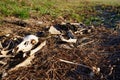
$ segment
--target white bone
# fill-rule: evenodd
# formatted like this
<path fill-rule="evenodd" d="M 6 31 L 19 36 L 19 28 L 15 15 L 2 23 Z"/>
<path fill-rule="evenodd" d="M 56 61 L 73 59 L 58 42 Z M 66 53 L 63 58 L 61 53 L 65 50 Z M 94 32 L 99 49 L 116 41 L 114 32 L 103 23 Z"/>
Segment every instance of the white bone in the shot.
<path fill-rule="evenodd" d="M 51 26 L 49 30 L 49 33 L 54 34 L 60 34 L 62 33 L 53 26 Z"/>
<path fill-rule="evenodd" d="M 0 48 L 3 48 L 1 41 L 0 42 Z"/>
<path fill-rule="evenodd" d="M 58 59 L 59 61 L 70 64 L 77 65 L 87 68 L 91 70 L 90 74 L 89 72 L 90 77 L 93 77 L 95 72 L 94 73 L 94 69 L 88 66 L 81 64 L 69 61 L 61 59 Z M 98 68 L 97 68 L 98 70 L 100 69 Z"/>
<path fill-rule="evenodd" d="M 0 65 L 1 64 L 5 65 L 6 63 L 2 61 L 0 61 Z"/>
<path fill-rule="evenodd" d="M 4 55 L 8 55 L 6 54 L 12 50 L 1 50 L 1 54 Z"/>
<path fill-rule="evenodd" d="M 90 67 L 85 65 L 73 62 L 61 59 L 57 59 L 60 61 L 66 63 L 77 65 L 84 67 L 91 69 Z"/>
<path fill-rule="evenodd" d="M 0 55 L 0 58 L 7 57 L 13 57 L 15 56 L 7 55 Z"/>
<path fill-rule="evenodd" d="M 65 42 L 72 43 L 76 43 L 77 41 L 77 39 L 71 39 L 71 38 L 67 40 L 68 39 L 66 39 L 62 36 L 60 35 L 61 40 Z"/>
<path fill-rule="evenodd" d="M 82 23 L 71 23 L 69 24 L 78 26 Z M 68 23 L 63 22 L 60 24 L 65 25 Z"/>
<path fill-rule="evenodd" d="M 38 37 L 34 35 L 29 35 L 25 37 L 24 37 L 22 42 L 18 45 L 17 46 L 13 51 L 13 52 L 18 53 L 19 51 L 26 52 L 31 50 L 38 42 Z M 35 42 L 35 44 L 32 44 L 31 41 L 34 40 Z M 17 47 L 17 51 L 16 49 Z"/>
<path fill-rule="evenodd" d="M 10 48 L 11 40 L 8 45 L 4 48 L 3 47 L 1 41 L 0 44 L 0 50 L 1 48 L 0 53 L 1 53 L 0 57 L 11 57 L 11 55 L 7 55 L 7 53 L 8 53 L 13 49 L 8 50 L 9 46 Z"/>
<path fill-rule="evenodd" d="M 31 49 L 30 55 L 32 55 L 38 51 L 44 46 L 46 45 L 46 41 L 43 42 L 36 48 L 32 50 Z"/>
<path fill-rule="evenodd" d="M 46 45 L 46 41 L 43 42 L 36 48 L 32 50 L 31 49 L 30 55 L 26 60 L 21 63 L 17 65 L 13 68 L 8 71 L 11 71 L 16 70 L 20 67 L 26 67 L 31 64 L 31 62 L 35 57 L 35 53 L 41 49 Z"/>

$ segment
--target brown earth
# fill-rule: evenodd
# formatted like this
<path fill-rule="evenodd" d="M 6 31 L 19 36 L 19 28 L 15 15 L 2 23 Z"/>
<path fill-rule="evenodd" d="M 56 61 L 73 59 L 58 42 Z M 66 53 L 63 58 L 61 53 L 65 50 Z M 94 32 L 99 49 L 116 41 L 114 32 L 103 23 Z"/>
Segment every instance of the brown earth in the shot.
<path fill-rule="evenodd" d="M 3 77 L 2 76 L 4 72 L 1 72 L 1 79 L 2 80 L 120 80 L 120 56 L 119 52 L 120 46 L 119 41 L 120 43 L 120 33 L 117 31 L 107 28 L 100 26 L 92 28 L 90 33 L 78 34 L 74 34 L 77 39 L 77 43 L 72 44 L 59 41 L 59 39 L 58 35 L 50 35 L 48 32 L 49 26 L 53 25 L 57 25 L 61 22 L 65 22 L 64 21 L 63 19 L 58 20 L 54 20 L 47 18 L 42 17 L 44 18 L 39 19 L 21 20 L 14 18 L 7 18 L 4 20 L 2 20 L 2 24 L 0 27 L 0 40 L 4 42 L 7 41 L 14 39 L 12 38 L 18 36 L 22 36 L 22 37 L 29 34 L 34 34 L 40 36 L 40 40 L 43 41 L 43 40 L 47 40 L 47 44 L 43 49 L 36 53 L 35 58 L 32 62 L 32 64 L 27 67 L 22 67 L 17 70 L 15 70 L 10 72 L 9 71 L 7 76 Z M 0 67 L 1 71 L 6 71 L 10 69 L 8 68 L 15 67 L 13 63 L 18 64 L 18 62 L 22 58 L 18 57 L 14 59 L 8 58 L 1 58 L 0 60 L 8 62 L 7 63 L 7 69 L 6 69 L 6 65 L 0 65 Z M 81 64 L 85 65 L 93 69 L 93 67 L 98 69 L 99 67 L 100 71 L 94 71 L 94 75 L 92 77 L 90 74 L 91 70 L 82 66 L 62 62 L 57 59 L 62 59 Z M 10 34 L 12 36 L 7 37 L 6 34 Z M 69 27 L 66 24 L 65 27 Z M 64 47 L 64 45 L 66 46 L 68 47 Z M 58 25 L 61 26 L 63 25 Z M 12 64 L 11 66 L 9 65 Z"/>

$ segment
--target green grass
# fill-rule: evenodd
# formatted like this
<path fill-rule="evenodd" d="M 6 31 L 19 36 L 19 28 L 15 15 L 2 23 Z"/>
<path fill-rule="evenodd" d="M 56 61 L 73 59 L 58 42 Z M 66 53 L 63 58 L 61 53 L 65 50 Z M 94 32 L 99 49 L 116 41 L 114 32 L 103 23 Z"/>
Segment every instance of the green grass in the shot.
<path fill-rule="evenodd" d="M 7 16 L 14 16 L 20 18 L 27 19 L 25 18 L 30 18 L 32 14 L 38 14 L 34 16 L 40 17 L 45 15 L 49 15 L 54 18 L 58 18 L 60 16 L 67 19 L 68 21 L 72 19 L 79 22 L 83 22 L 89 25 L 94 23 L 95 24 L 100 25 L 98 24 L 104 23 L 104 22 L 101 17 L 105 17 L 106 20 L 112 17 L 110 17 L 110 16 L 106 18 L 106 16 L 104 16 L 104 12 L 107 12 L 111 14 L 114 12 L 115 12 L 116 17 L 120 18 L 120 0 L 83 0 L 85 1 L 81 0 L 1 0 L 0 3 L 0 16 L 4 17 Z M 109 6 L 110 8 L 112 10 L 109 10 Z M 117 18 L 114 20 L 118 20 Z M 109 20 L 108 22 L 110 22 Z"/>
<path fill-rule="evenodd" d="M 0 1 L 0 16 L 15 16 L 21 18 L 28 18 L 29 16 L 29 10 L 30 12 L 29 8 L 26 7 L 28 6 L 21 6 L 21 4 L 15 1 L 9 0 L 4 0 Z"/>

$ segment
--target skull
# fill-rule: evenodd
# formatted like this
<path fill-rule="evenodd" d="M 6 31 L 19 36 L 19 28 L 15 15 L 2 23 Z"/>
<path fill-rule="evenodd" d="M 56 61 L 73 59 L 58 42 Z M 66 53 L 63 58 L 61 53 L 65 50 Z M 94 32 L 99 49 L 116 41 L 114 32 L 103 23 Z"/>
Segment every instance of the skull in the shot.
<path fill-rule="evenodd" d="M 24 52 L 30 51 L 38 42 L 38 37 L 34 35 L 29 35 L 25 37 L 24 37 L 22 42 L 18 45 L 17 45 L 13 51 L 13 52 L 17 53 L 21 51 Z"/>

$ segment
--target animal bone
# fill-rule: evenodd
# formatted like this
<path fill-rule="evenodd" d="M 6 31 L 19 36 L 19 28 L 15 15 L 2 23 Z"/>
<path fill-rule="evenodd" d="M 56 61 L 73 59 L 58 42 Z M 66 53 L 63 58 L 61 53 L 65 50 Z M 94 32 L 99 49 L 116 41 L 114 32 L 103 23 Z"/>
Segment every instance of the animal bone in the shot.
<path fill-rule="evenodd" d="M 50 33 L 53 34 L 60 34 L 62 33 L 53 26 L 51 26 L 49 30 Z"/>
<path fill-rule="evenodd" d="M 82 64 L 76 63 L 69 61 L 61 59 L 57 59 L 60 61 L 66 63 L 77 65 L 88 68 L 92 69 L 90 67 Z"/>
<path fill-rule="evenodd" d="M 75 37 L 72 31 L 70 30 L 68 31 L 67 32 L 67 36 L 72 39 L 76 38 Z"/>
<path fill-rule="evenodd" d="M 46 45 L 46 41 L 43 42 L 36 48 L 30 51 L 30 55 L 26 60 L 21 63 L 17 65 L 13 68 L 8 71 L 11 71 L 16 70 L 20 67 L 25 67 L 31 64 L 31 62 L 35 57 L 35 53 L 41 49 Z"/>
<path fill-rule="evenodd" d="M 7 57 L 13 57 L 15 56 L 7 55 L 0 55 L 0 58 Z"/>
<path fill-rule="evenodd" d="M 1 50 L 1 54 L 4 55 L 8 55 L 6 54 L 12 50 Z"/>
<path fill-rule="evenodd" d="M 0 55 L 0 57 L 10 57 L 10 56 L 6 54 L 8 53 L 13 49 L 8 50 L 9 46 L 10 48 L 11 40 L 5 48 L 3 48 L 1 41 L 0 44 L 0 50 L 1 48 L 0 53 L 3 55 Z"/>
<path fill-rule="evenodd" d="M 41 49 L 42 47 L 46 45 L 46 41 L 43 42 L 36 48 L 30 51 L 30 55 L 34 55 L 34 53 L 35 53 Z"/>
<path fill-rule="evenodd" d="M 0 65 L 1 64 L 5 65 L 6 63 L 2 61 L 0 61 Z"/>
<path fill-rule="evenodd" d="M 66 39 L 62 36 L 60 35 L 61 40 L 65 42 L 72 43 L 76 43 L 77 41 L 77 39 L 71 39 L 71 38 L 67 40 L 68 39 Z"/>
<path fill-rule="evenodd" d="M 81 26 L 79 25 L 83 23 L 69 23 L 72 25 Z M 61 25 L 66 25 L 68 23 L 62 22 Z"/>
<path fill-rule="evenodd" d="M 95 72 L 94 70 L 97 69 L 100 69 L 98 68 L 93 67 L 96 69 L 94 69 L 90 67 L 82 64 L 81 64 L 69 61 L 61 59 L 57 59 L 61 62 L 62 62 L 70 64 L 77 65 L 85 68 L 90 70 L 92 72 L 89 73 L 90 77 L 93 77 Z"/>
<path fill-rule="evenodd" d="M 3 48 L 1 41 L 0 42 L 0 48 Z"/>
<path fill-rule="evenodd" d="M 18 45 L 17 46 L 14 50 L 13 48 L 13 51 L 11 51 L 17 53 L 21 51 L 24 52 L 30 51 L 38 42 L 38 37 L 34 35 L 29 35 L 25 37 L 24 37 L 22 42 Z"/>
<path fill-rule="evenodd" d="M 80 45 L 76 47 L 81 47 L 89 44 L 94 42 L 94 40 L 84 43 L 80 44 L 82 45 Z"/>

